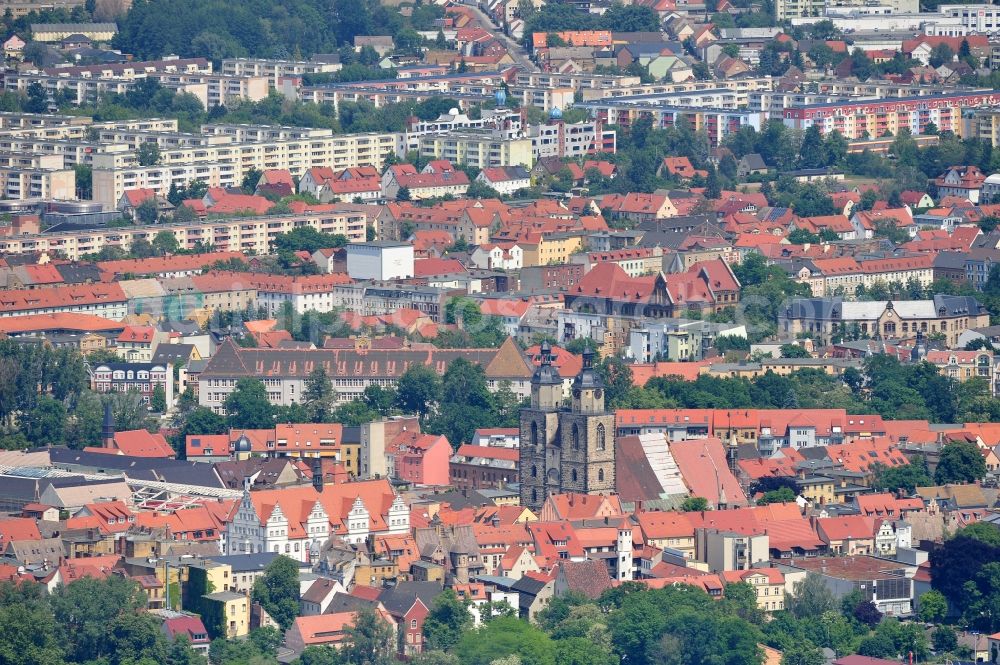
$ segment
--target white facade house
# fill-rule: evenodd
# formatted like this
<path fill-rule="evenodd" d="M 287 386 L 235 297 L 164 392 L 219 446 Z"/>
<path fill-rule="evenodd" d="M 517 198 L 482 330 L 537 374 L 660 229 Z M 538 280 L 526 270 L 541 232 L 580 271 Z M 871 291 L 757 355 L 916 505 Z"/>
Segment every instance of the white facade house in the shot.
<path fill-rule="evenodd" d="M 412 244 L 399 242 L 382 241 L 360 244 L 348 244 L 346 248 L 348 274 L 353 279 L 366 280 L 370 279 L 383 281 L 398 279 L 408 279 L 414 277 L 414 249 Z"/>
<path fill-rule="evenodd" d="M 250 492 L 246 487 L 238 510 L 226 529 L 227 554 L 271 552 L 282 554 L 301 562 L 315 561 L 325 543 L 334 535 L 351 544 L 362 544 L 372 535 L 396 535 L 409 533 L 409 509 L 397 494 L 384 514 L 379 513 L 385 497 L 393 491 L 386 480 L 377 480 L 324 487 L 323 493 L 311 487 L 291 488 Z M 353 500 L 345 514 L 343 508 L 353 495 Z"/>
<path fill-rule="evenodd" d="M 527 189 L 531 187 L 530 174 L 523 166 L 485 168 L 477 176 L 475 180 L 495 190 L 500 194 L 509 196 L 522 189 Z"/>
<path fill-rule="evenodd" d="M 480 245 L 471 253 L 470 260 L 477 268 L 491 270 L 502 270 L 511 271 L 520 270 L 523 266 L 523 249 L 515 243 L 495 243 Z"/>

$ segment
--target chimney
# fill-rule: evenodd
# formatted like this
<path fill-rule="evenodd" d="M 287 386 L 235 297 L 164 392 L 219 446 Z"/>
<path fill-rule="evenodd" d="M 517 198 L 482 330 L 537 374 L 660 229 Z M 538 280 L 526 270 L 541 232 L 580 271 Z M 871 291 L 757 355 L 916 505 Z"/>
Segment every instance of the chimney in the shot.
<path fill-rule="evenodd" d="M 315 490 L 320 493 L 323 491 L 324 481 L 322 465 L 322 459 L 318 457 L 313 459 L 312 466 L 312 484 Z"/>
<path fill-rule="evenodd" d="M 102 446 L 109 449 L 114 447 L 114 436 L 115 432 L 110 400 L 106 400 L 104 404 L 104 416 L 102 428 Z"/>

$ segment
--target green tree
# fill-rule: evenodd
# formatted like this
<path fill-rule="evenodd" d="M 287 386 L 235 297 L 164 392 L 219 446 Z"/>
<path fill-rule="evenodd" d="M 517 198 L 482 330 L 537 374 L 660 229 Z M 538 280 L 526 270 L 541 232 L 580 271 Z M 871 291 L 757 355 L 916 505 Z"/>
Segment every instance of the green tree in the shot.
<path fill-rule="evenodd" d="M 154 412 L 161 413 L 165 413 L 168 407 L 166 397 L 166 393 L 162 385 L 156 385 L 151 396 L 150 402 L 150 406 Z"/>
<path fill-rule="evenodd" d="M 821 650 L 810 644 L 806 643 L 804 644 L 799 644 L 784 650 L 782 654 L 781 665 L 823 665 L 826 661 Z"/>
<path fill-rule="evenodd" d="M 918 597 L 918 613 L 920 620 L 929 623 L 938 623 L 946 616 L 948 607 L 946 598 L 940 591 L 932 590 L 923 594 Z"/>
<path fill-rule="evenodd" d="M 21 427 L 24 434 L 34 445 L 41 446 L 59 445 L 63 443 L 67 413 L 64 404 L 60 401 L 48 396 L 43 396 L 38 399 L 36 406 L 24 415 L 21 420 Z"/>
<path fill-rule="evenodd" d="M 463 634 L 454 651 L 463 665 L 489 665 L 495 660 L 516 655 L 524 665 L 555 665 L 555 649 L 552 641 L 544 632 L 525 621 L 512 617 L 501 617 L 490 622 L 476 631 L 468 631 Z"/>
<path fill-rule="evenodd" d="M 67 585 L 58 587 L 49 600 L 53 616 L 62 633 L 61 642 L 65 647 L 69 661 L 82 662 L 108 657 L 117 663 L 116 650 L 126 646 L 129 632 L 142 631 L 141 627 L 121 625 L 121 633 L 116 634 L 115 619 L 121 617 L 134 614 L 146 605 L 145 595 L 134 580 L 113 575 L 103 580 L 85 577 Z"/>
<path fill-rule="evenodd" d="M 78 164 L 73 166 L 75 175 L 77 195 L 80 199 L 87 200 L 91 200 L 93 195 L 92 180 L 92 167 L 87 164 Z"/>
<path fill-rule="evenodd" d="M 393 661 L 392 655 L 394 651 L 393 636 L 392 628 L 372 609 L 363 609 L 357 613 L 354 626 L 347 630 L 343 644 L 342 651 L 346 662 L 356 665 L 386 665 Z"/>
<path fill-rule="evenodd" d="M 138 205 L 135 209 L 135 218 L 139 223 L 146 224 L 152 224 L 156 222 L 159 215 L 159 208 L 155 197 L 149 197 Z M 133 243 L 133 253 L 135 253 L 135 243 Z"/>
<path fill-rule="evenodd" d="M 709 509 L 708 499 L 701 497 L 695 497 L 694 496 L 685 498 L 680 507 L 683 512 L 701 512 Z"/>
<path fill-rule="evenodd" d="M 273 407 L 268 398 L 265 386 L 261 380 L 253 378 L 245 377 L 238 380 L 234 390 L 226 399 L 224 403 L 229 427 L 243 429 L 250 429 L 269 428 L 274 426 L 273 413 Z"/>
<path fill-rule="evenodd" d="M 441 390 L 441 379 L 432 369 L 422 364 L 413 364 L 401 376 L 397 386 L 397 394 L 398 406 L 406 414 L 418 414 L 423 420 L 440 398 Z"/>
<path fill-rule="evenodd" d="M 912 494 L 917 486 L 930 486 L 933 482 L 928 472 L 925 462 L 921 457 L 918 461 L 914 461 L 908 464 L 896 467 L 888 467 L 880 463 L 873 465 L 874 480 L 873 487 L 878 490 L 901 491 Z"/>
<path fill-rule="evenodd" d="M 820 132 L 818 125 L 812 125 L 805 131 L 799 153 L 799 168 L 812 169 L 826 167 L 829 163 L 826 148 L 822 134 Z"/>
<path fill-rule="evenodd" d="M 386 388 L 376 385 L 371 385 L 366 387 L 361 398 L 369 408 L 380 416 L 385 417 L 392 415 L 395 411 L 398 398 L 396 390 L 390 387 Z"/>
<path fill-rule="evenodd" d="M 757 500 L 757 505 L 767 505 L 773 503 L 786 503 L 795 501 L 797 495 L 795 491 L 787 487 L 783 487 L 777 490 L 766 492 L 762 497 Z"/>
<path fill-rule="evenodd" d="M 802 582 L 797 582 L 794 586 L 794 593 L 786 597 L 785 608 L 795 617 L 799 619 L 818 618 L 826 612 L 836 610 L 836 602 L 832 593 L 819 575 L 808 573 Z"/>
<path fill-rule="evenodd" d="M 440 404 L 436 414 L 428 423 L 428 431 L 445 435 L 454 447 L 471 441 L 475 430 L 479 427 L 496 425 L 493 399 L 488 388 L 485 372 L 482 366 L 468 361 L 463 358 L 459 358 L 448 365 L 442 383 Z"/>
<path fill-rule="evenodd" d="M 253 600 L 258 602 L 279 625 L 282 630 L 287 630 L 291 625 L 299 612 L 299 579 L 298 566 L 295 561 L 286 556 L 277 556 L 266 568 L 264 574 L 254 582 L 252 593 Z"/>
<path fill-rule="evenodd" d="M 961 483 L 969 483 L 978 481 L 985 477 L 987 470 L 985 461 L 978 447 L 975 443 L 963 441 L 953 441 L 945 445 L 941 451 L 938 465 L 935 471 L 934 477 L 936 484 Z"/>
<path fill-rule="evenodd" d="M 44 87 L 38 81 L 30 83 L 26 91 L 27 98 L 23 105 L 24 111 L 28 113 L 47 113 L 49 110 L 49 104 L 48 95 Z"/>
<path fill-rule="evenodd" d="M 311 373 L 306 382 L 302 395 L 303 402 L 313 422 L 321 423 L 328 422 L 335 406 L 336 394 L 332 386 L 332 382 L 325 369 L 322 365 L 318 365 Z"/>
<path fill-rule="evenodd" d="M 136 151 L 136 158 L 139 165 L 145 167 L 157 165 L 160 159 L 160 152 L 158 144 L 154 141 L 142 141 L 139 145 Z"/>
<path fill-rule="evenodd" d="M 425 620 L 423 628 L 427 648 L 437 650 L 448 651 L 455 647 L 464 632 L 468 631 L 472 624 L 472 616 L 466 603 L 459 599 L 453 590 L 447 589 L 434 599 L 428 615 Z"/>
<path fill-rule="evenodd" d="M 957 635 L 954 629 L 948 626 L 939 626 L 932 632 L 932 643 L 936 652 L 941 653 L 954 652 L 958 645 Z"/>
<path fill-rule="evenodd" d="M 16 665 L 61 665 L 65 664 L 64 644 L 60 639 L 60 631 L 48 606 L 44 588 L 41 584 L 26 582 L 2 582 L 0 586 L 0 662 Z"/>
<path fill-rule="evenodd" d="M 808 352 L 802 345 L 789 343 L 790 344 L 784 344 L 780 346 L 781 358 L 808 358 L 812 356 Z"/>
<path fill-rule="evenodd" d="M 176 254 L 180 248 L 179 243 L 172 232 L 164 230 L 157 233 L 154 237 L 152 244 L 154 251 L 158 255 Z M 191 210 L 185 206 L 181 206 L 181 209 Z"/>

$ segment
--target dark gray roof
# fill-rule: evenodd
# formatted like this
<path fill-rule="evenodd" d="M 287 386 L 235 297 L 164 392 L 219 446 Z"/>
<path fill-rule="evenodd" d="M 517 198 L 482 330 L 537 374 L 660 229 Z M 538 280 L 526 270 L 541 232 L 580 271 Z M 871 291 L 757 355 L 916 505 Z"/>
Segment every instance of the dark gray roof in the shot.
<path fill-rule="evenodd" d="M 961 252 L 941 251 L 935 256 L 932 267 L 936 268 L 962 270 L 964 271 L 966 263 L 966 254 Z"/>
<path fill-rule="evenodd" d="M 160 322 L 159 329 L 164 332 L 176 332 L 185 335 L 196 335 L 202 332 L 200 327 L 195 321 L 169 320 Z"/>
<path fill-rule="evenodd" d="M 110 455 L 69 449 L 64 447 L 54 447 L 49 450 L 52 467 L 74 470 L 90 469 L 99 472 L 119 472 L 138 480 L 150 480 L 206 487 L 219 488 L 224 487 L 212 465 L 197 462 L 152 458 L 144 458 L 119 455 Z"/>
<path fill-rule="evenodd" d="M 251 572 L 265 569 L 280 554 L 272 552 L 263 552 L 259 553 L 253 553 L 219 556 L 212 556 L 210 561 L 231 566 L 233 573 L 247 572 Z M 300 569 L 311 569 L 310 563 L 296 562 Z"/>
<path fill-rule="evenodd" d="M 178 361 L 188 361 L 195 347 L 193 344 L 159 344 L 151 359 L 153 363 L 172 364 Z"/>
<path fill-rule="evenodd" d="M 403 616 L 413 605 L 418 597 L 426 607 L 430 608 L 435 598 L 443 592 L 443 586 L 437 582 L 404 581 L 399 583 L 395 587 L 386 590 L 379 596 L 379 600 L 390 614 L 394 616 Z"/>
<path fill-rule="evenodd" d="M 975 297 L 969 296 L 958 296 L 938 294 L 933 297 L 935 310 L 939 312 L 944 311 L 945 315 L 951 316 L 968 313 L 973 314 L 985 313 L 986 308 L 977 301 Z"/>
<path fill-rule="evenodd" d="M 740 160 L 745 168 L 752 169 L 766 169 L 767 166 L 762 156 L 757 153 L 751 153 L 743 156 Z"/>
<path fill-rule="evenodd" d="M 374 609 L 377 605 L 377 601 L 373 601 L 358 597 L 348 593 L 340 593 L 335 594 L 330 604 L 326 609 L 326 613 L 331 614 L 348 611 L 360 611 L 368 609 Z"/>
<path fill-rule="evenodd" d="M 89 282 L 100 282 L 100 271 L 95 264 L 77 264 L 58 264 L 54 267 L 67 284 L 79 284 Z"/>

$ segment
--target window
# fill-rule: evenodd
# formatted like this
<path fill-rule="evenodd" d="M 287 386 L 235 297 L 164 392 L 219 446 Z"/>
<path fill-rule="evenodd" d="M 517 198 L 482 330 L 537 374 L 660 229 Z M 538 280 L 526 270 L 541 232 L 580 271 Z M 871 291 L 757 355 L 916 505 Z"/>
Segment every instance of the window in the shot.
<path fill-rule="evenodd" d="M 412 629 L 416 629 L 417 627 L 417 623 L 416 619 L 411 619 L 410 624 L 410 628 Z"/>
<path fill-rule="evenodd" d="M 598 423 L 596 430 L 596 442 L 597 450 L 602 451 L 606 450 L 606 431 L 605 427 L 602 423 Z"/>
<path fill-rule="evenodd" d="M 536 422 L 532 422 L 531 427 L 531 446 L 538 446 L 538 428 Z"/>
<path fill-rule="evenodd" d="M 572 449 L 579 449 L 579 430 L 578 426 L 575 422 L 572 427 Z"/>
<path fill-rule="evenodd" d="M 598 482 L 603 482 L 605 478 L 604 470 L 599 468 L 597 478 L 598 478 Z"/>
<path fill-rule="evenodd" d="M 574 468 L 571 473 L 572 480 L 573 482 L 577 482 L 578 478 L 577 472 Z"/>

